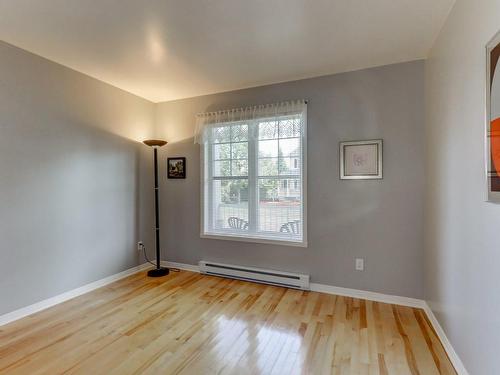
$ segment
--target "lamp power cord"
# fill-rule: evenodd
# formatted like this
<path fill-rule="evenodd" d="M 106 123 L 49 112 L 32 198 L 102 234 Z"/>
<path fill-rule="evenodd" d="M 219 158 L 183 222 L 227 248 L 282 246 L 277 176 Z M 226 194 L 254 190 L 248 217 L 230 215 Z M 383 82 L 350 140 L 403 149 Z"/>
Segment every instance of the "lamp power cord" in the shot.
<path fill-rule="evenodd" d="M 140 245 L 143 251 L 143 255 L 147 262 L 156 267 L 156 264 L 149 259 L 147 255 L 146 247 L 142 242 L 141 245 Z M 169 266 L 169 270 L 173 272 L 179 272 L 180 270 L 181 269 L 175 268 L 170 268 Z"/>

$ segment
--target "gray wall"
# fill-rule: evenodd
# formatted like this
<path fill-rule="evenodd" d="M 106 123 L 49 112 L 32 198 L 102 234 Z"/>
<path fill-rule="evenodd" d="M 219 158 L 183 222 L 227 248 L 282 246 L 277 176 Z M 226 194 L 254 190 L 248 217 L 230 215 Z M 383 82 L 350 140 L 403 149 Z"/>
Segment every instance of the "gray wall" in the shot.
<path fill-rule="evenodd" d="M 156 108 L 156 133 L 170 142 L 162 151 L 162 156 L 187 156 L 187 180 L 167 180 L 163 167 L 161 180 L 162 238 L 167 260 L 195 264 L 201 259 L 299 272 L 310 274 L 314 282 L 412 297 L 423 297 L 423 159 L 424 113 L 423 100 L 424 62 L 418 61 L 353 72 L 205 96 L 159 104 Z M 199 146 L 193 143 L 194 119 L 196 113 L 301 98 L 309 100 L 308 111 L 308 248 L 302 248 L 205 239 L 200 239 L 200 163 Z M 384 138 L 384 179 L 380 181 L 339 181 L 338 141 L 360 139 Z M 355 257 L 365 257 L 365 272 L 354 271 Z"/>
<path fill-rule="evenodd" d="M 427 155 L 426 223 L 425 282 L 426 298 L 470 374 L 479 375 L 498 374 L 498 349 L 500 345 L 500 294 L 498 290 L 500 257 L 500 205 L 485 202 L 484 132 L 485 120 L 486 57 L 485 46 L 500 28 L 500 0 L 486 0 L 467 1 L 459 0 L 454 7 L 432 50 L 426 65 L 426 133 Z"/>
<path fill-rule="evenodd" d="M 0 314 L 5 313 L 124 270 L 142 262 L 136 250 L 136 242 L 140 237 L 151 246 L 151 184 L 150 151 L 136 141 L 152 134 L 154 109 L 153 104 L 108 85 L 4 43 L 0 42 Z"/>

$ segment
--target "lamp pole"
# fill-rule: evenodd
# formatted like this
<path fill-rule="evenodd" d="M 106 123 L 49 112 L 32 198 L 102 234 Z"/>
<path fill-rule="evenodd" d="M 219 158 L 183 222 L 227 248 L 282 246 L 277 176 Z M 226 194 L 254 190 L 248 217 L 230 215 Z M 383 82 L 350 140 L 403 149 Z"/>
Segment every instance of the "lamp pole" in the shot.
<path fill-rule="evenodd" d="M 161 267 L 160 238 L 159 210 L 159 192 L 158 169 L 158 148 L 163 146 L 167 144 L 167 142 L 162 140 L 145 140 L 143 144 L 153 147 L 154 161 L 154 185 L 155 207 L 155 234 L 156 256 L 156 268 L 151 270 L 147 273 L 149 277 L 159 277 L 164 276 L 169 274 L 169 269 Z"/>

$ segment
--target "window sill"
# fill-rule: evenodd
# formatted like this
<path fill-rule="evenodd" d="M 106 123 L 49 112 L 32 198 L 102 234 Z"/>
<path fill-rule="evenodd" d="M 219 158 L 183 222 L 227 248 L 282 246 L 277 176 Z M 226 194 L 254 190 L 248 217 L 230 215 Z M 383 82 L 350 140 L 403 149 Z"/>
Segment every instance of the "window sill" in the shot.
<path fill-rule="evenodd" d="M 246 242 L 255 243 L 276 245 L 298 247 L 307 248 L 308 246 L 307 241 L 295 241 L 275 239 L 271 239 L 259 237 L 240 236 L 233 234 L 204 233 L 200 233 L 200 238 L 209 239 L 222 240 L 242 242 Z"/>

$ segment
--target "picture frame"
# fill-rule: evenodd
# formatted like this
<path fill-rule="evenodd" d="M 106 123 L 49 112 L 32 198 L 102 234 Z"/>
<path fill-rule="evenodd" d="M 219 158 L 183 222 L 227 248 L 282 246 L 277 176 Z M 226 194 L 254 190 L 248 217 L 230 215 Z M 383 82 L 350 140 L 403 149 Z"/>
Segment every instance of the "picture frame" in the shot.
<path fill-rule="evenodd" d="M 500 203 L 500 31 L 486 44 L 486 114 L 484 142 L 485 146 L 485 171 L 486 201 Z"/>
<path fill-rule="evenodd" d="M 340 180 L 383 179 L 383 139 L 375 139 L 375 140 L 357 141 L 350 141 L 340 142 L 339 148 L 340 150 Z"/>
<path fill-rule="evenodd" d="M 167 158 L 167 178 L 170 179 L 185 179 L 186 177 L 186 158 L 184 157 L 171 157 Z"/>

